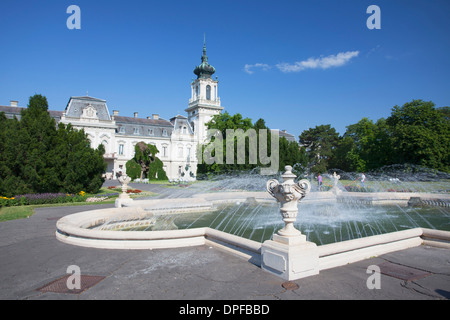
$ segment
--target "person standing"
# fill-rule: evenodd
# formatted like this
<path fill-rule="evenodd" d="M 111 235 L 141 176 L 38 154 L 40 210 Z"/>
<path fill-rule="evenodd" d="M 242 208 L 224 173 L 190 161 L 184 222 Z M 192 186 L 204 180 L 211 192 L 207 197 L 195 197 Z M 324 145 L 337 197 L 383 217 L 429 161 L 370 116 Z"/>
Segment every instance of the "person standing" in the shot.
<path fill-rule="evenodd" d="M 322 191 L 322 177 L 320 173 L 318 175 L 318 181 L 319 191 Z"/>
<path fill-rule="evenodd" d="M 361 178 L 361 187 L 363 187 L 364 189 L 365 185 L 365 181 L 366 177 L 364 173 L 362 173 Z"/>

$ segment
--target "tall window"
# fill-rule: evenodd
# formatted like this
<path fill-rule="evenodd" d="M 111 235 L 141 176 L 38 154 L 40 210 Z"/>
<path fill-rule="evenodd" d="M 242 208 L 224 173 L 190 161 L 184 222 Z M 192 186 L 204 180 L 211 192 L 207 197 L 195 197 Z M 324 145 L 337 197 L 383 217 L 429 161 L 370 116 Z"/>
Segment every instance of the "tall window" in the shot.
<path fill-rule="evenodd" d="M 163 148 L 163 157 L 167 157 L 167 146 L 166 146 L 161 147 Z"/>
<path fill-rule="evenodd" d="M 119 144 L 119 155 L 123 155 L 124 153 L 124 145 L 123 144 Z"/>
<path fill-rule="evenodd" d="M 211 87 L 212 86 L 208 85 L 206 87 L 206 98 L 207 100 L 211 100 Z"/>

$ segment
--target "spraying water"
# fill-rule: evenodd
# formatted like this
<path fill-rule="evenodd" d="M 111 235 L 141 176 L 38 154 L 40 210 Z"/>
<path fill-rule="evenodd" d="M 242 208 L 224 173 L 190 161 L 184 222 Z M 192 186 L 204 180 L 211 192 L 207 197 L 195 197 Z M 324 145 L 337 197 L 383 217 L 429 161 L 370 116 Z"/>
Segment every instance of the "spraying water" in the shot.
<path fill-rule="evenodd" d="M 330 190 L 335 186 L 342 194 L 327 192 L 333 196 L 323 198 L 317 197 L 327 193 L 319 190 L 314 176 L 306 174 L 313 186 L 310 199 L 306 198 L 298 206 L 299 213 L 295 225 L 307 239 L 319 245 L 420 227 L 450 231 L 450 208 L 444 200 L 444 205 L 411 207 L 405 202 L 387 205 L 372 205 L 378 197 L 389 200 L 389 194 L 394 199 L 400 194 L 418 193 L 432 195 L 441 195 L 447 199 L 450 192 L 450 175 L 413 166 L 389 166 L 376 171 L 365 173 L 366 181 L 361 185 L 361 173 L 338 172 L 340 179 L 336 181 L 336 175 L 323 173 L 325 190 Z M 232 204 L 220 205 L 210 212 L 195 212 L 179 214 L 162 214 L 140 221 L 129 223 L 123 230 L 143 231 L 209 227 L 256 241 L 263 242 L 271 238 L 273 234 L 284 226 L 279 214 L 279 204 L 275 202 L 240 201 Z M 267 179 L 274 178 L 251 173 L 231 174 L 219 176 L 190 185 L 181 195 L 185 196 L 200 193 L 232 191 L 239 192 L 265 190 Z M 105 222 L 100 228 L 106 230 L 120 230 L 120 222 Z M 370 197 L 369 201 L 360 195 Z M 350 201 L 338 201 L 345 198 Z"/>

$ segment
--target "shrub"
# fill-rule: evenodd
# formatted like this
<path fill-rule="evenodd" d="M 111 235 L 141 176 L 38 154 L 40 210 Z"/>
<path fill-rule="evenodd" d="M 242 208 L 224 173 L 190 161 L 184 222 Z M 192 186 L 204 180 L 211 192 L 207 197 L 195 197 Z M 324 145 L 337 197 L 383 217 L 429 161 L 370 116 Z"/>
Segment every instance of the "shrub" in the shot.
<path fill-rule="evenodd" d="M 126 163 L 126 172 L 129 177 L 133 180 L 139 178 L 140 176 L 141 170 L 141 166 L 132 159 Z"/>

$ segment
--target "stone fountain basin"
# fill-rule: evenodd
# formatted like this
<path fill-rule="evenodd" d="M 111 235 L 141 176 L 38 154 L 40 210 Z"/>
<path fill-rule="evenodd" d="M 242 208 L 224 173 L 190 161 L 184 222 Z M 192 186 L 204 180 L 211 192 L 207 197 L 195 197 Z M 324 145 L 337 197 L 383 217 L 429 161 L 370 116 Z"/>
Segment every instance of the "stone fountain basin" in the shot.
<path fill-rule="evenodd" d="M 209 234 L 219 235 L 223 238 L 234 239 L 230 242 L 237 244 L 245 243 L 245 247 L 258 251 L 261 243 L 239 237 L 206 227 L 202 228 L 156 231 L 129 231 L 99 230 L 94 228 L 107 221 L 116 221 L 126 224 L 125 220 L 134 220 L 143 219 L 162 214 L 176 214 L 188 212 L 212 211 L 217 204 L 242 202 L 248 199 L 259 202 L 272 202 L 276 201 L 266 192 L 217 192 L 211 193 L 198 194 L 190 198 L 174 198 L 143 200 L 138 200 L 128 203 L 126 207 L 93 210 L 69 215 L 60 219 L 56 225 L 56 236 L 59 241 L 76 245 L 91 247 L 117 249 L 146 249 L 180 247 L 205 244 L 205 239 Z M 411 193 L 345 193 L 345 197 L 340 195 L 337 196 L 331 192 L 315 192 L 308 195 L 302 202 L 310 202 L 330 200 L 343 201 L 370 201 L 372 205 L 379 204 L 393 203 L 406 205 L 411 197 L 421 197 L 441 199 L 445 198 L 450 200 L 450 195 Z"/>
<path fill-rule="evenodd" d="M 56 238 L 65 243 L 73 245 L 105 249 L 159 249 L 206 245 L 217 247 L 244 258 L 255 265 L 260 266 L 262 261 L 261 252 L 262 243 L 240 237 L 207 227 L 187 229 L 156 231 L 125 231 L 99 230 L 94 228 L 107 221 L 118 221 L 147 218 L 164 213 L 178 214 L 191 211 L 196 212 L 213 210 L 216 204 L 231 203 L 240 203 L 248 200 L 260 202 L 272 202 L 276 201 L 266 192 L 222 192 L 199 194 L 189 198 L 138 200 L 130 202 L 126 207 L 94 210 L 69 215 L 60 219 L 56 225 Z M 371 257 L 424 244 L 446 248 L 450 248 L 450 232 L 420 228 L 406 230 L 318 246 L 320 270 L 336 267 Z M 370 193 L 345 193 L 347 199 L 369 199 L 372 204 L 382 204 L 388 201 L 406 205 L 411 197 L 418 197 L 442 199 L 450 200 L 448 195 L 409 193 Z M 339 201 L 339 196 L 330 192 L 311 193 L 302 202 L 312 202 L 332 199 Z"/>
<path fill-rule="evenodd" d="M 74 245 L 107 249 L 152 249 L 173 248 L 213 244 L 226 248 L 233 248 L 233 252 L 251 259 L 259 255 L 261 243 L 250 240 L 206 227 L 199 228 L 157 231 L 126 231 L 100 230 L 95 227 L 109 221 L 118 221 L 129 220 L 146 219 L 156 215 L 165 214 L 178 214 L 190 212 L 213 211 L 215 204 L 243 202 L 250 197 L 258 201 L 275 201 L 262 192 L 232 192 L 228 193 L 198 195 L 192 198 L 158 199 L 134 201 L 130 203 L 125 207 L 93 210 L 69 215 L 58 220 L 56 234 L 57 239 L 65 243 Z"/>

